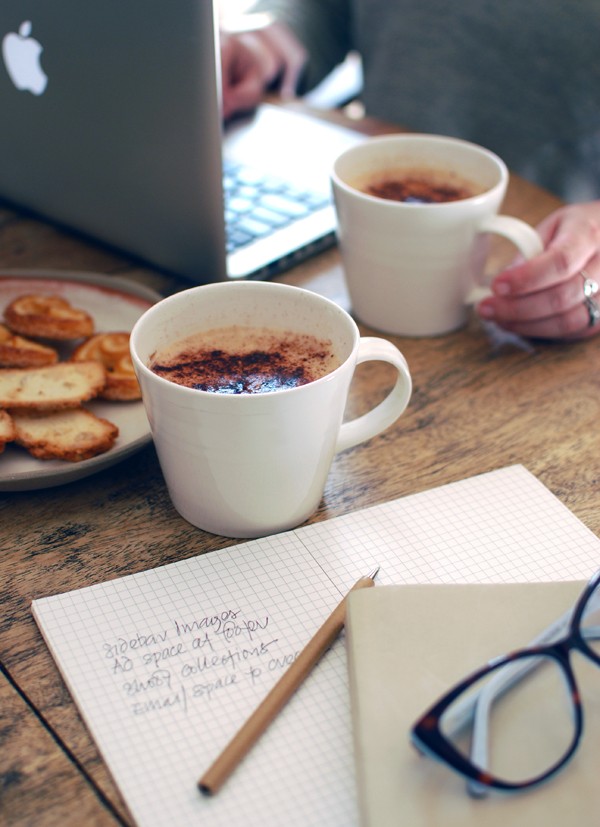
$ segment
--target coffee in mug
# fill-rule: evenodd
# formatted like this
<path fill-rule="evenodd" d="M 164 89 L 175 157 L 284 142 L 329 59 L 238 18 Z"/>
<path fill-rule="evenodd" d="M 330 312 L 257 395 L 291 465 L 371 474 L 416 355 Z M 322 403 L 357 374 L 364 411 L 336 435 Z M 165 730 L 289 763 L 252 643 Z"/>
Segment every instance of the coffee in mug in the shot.
<path fill-rule="evenodd" d="M 478 193 L 477 187 L 473 183 L 461 179 L 451 173 L 435 173 L 430 170 L 416 171 L 385 171 L 363 183 L 357 182 L 356 187 L 369 195 L 388 200 L 419 204 L 445 203 L 472 197 Z"/>
<path fill-rule="evenodd" d="M 219 394 L 263 393 L 292 388 L 317 380 L 338 367 L 341 362 L 334 350 L 331 340 L 292 331 L 274 328 L 233 325 L 201 332 L 176 342 L 153 356 L 149 366 L 154 373 L 183 386 Z"/>

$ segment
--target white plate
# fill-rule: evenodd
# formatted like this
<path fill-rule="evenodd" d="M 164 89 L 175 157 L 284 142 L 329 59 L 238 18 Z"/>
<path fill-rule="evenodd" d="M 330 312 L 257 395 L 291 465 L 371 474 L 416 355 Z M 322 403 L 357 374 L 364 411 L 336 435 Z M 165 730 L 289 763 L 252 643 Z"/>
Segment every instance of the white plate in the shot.
<path fill-rule="evenodd" d="M 1 270 L 0 275 L 0 321 L 5 307 L 17 296 L 27 293 L 49 293 L 66 298 L 73 306 L 86 310 L 94 319 L 96 332 L 129 331 L 143 312 L 162 297 L 156 291 L 123 279 L 96 274 L 61 271 L 29 271 Z M 150 429 L 142 402 L 113 402 L 94 400 L 85 405 L 96 414 L 113 422 L 119 429 L 119 436 L 113 448 L 101 455 L 78 462 L 35 459 L 23 449 L 9 443 L 0 455 L 0 491 L 20 491 L 53 487 L 85 477 L 104 469 L 124 459 L 151 441 Z M 61 359 L 68 356 L 70 346 L 60 346 Z"/>

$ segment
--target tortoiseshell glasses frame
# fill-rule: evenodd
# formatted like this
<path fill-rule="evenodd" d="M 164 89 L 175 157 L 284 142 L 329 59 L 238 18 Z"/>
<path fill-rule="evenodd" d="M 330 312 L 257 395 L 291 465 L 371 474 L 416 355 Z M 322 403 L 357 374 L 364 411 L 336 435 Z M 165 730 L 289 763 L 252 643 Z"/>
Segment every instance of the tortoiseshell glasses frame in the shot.
<path fill-rule="evenodd" d="M 481 797 L 490 789 L 509 791 L 524 790 L 545 781 L 565 766 L 577 748 L 583 732 L 583 714 L 580 696 L 570 658 L 571 652 L 576 650 L 600 667 L 600 653 L 589 645 L 588 640 L 600 637 L 600 569 L 590 580 L 573 608 L 546 630 L 529 646 L 493 660 L 453 687 L 421 716 L 411 729 L 411 740 L 420 752 L 440 760 L 467 779 L 470 792 Z M 522 780 L 510 780 L 498 777 L 486 768 L 487 740 L 487 716 L 493 702 L 509 690 L 518 691 L 518 683 L 528 674 L 533 672 L 543 661 L 556 663 L 566 681 L 567 693 L 571 700 L 573 724 L 572 737 L 559 759 L 552 762 L 544 771 Z M 452 719 L 457 730 L 469 721 L 473 726 L 471 754 L 467 756 L 458 750 L 444 731 L 448 725 L 441 726 L 442 717 L 454 703 Z M 461 701 L 460 697 L 488 675 L 492 676 L 485 690 L 485 714 L 474 719 L 478 702 L 478 692 L 473 692 Z M 582 619 L 591 611 L 596 614 L 596 625 L 582 627 Z M 477 757 L 473 760 L 474 750 Z"/>

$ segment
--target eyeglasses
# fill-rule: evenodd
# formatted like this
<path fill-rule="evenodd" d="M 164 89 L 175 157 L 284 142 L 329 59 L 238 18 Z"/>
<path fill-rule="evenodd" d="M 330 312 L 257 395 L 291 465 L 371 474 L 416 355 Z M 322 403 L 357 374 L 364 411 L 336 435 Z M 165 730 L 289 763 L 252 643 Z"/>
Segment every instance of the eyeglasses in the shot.
<path fill-rule="evenodd" d="M 583 732 L 583 715 L 580 697 L 571 663 L 571 652 L 575 650 L 600 667 L 600 569 L 589 582 L 574 607 L 523 649 L 493 660 L 455 686 L 439 700 L 416 722 L 411 731 L 411 739 L 420 752 L 440 760 L 467 779 L 467 789 L 472 796 L 483 797 L 491 789 L 518 791 L 534 786 L 549 778 L 564 766 L 576 750 Z"/>

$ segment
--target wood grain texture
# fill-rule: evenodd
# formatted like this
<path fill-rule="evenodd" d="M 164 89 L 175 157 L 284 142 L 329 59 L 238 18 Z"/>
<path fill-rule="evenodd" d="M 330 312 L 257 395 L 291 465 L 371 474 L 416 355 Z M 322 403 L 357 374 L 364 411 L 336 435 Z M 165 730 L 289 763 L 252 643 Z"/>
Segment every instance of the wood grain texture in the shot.
<path fill-rule="evenodd" d="M 0 823 L 14 827 L 33 827 L 42 823 L 48 827 L 63 827 L 77 814 L 78 823 L 87 827 L 114 827 L 124 822 L 87 780 L 85 776 L 46 729 L 43 724 L 4 675 L 0 674 Z"/>
<path fill-rule="evenodd" d="M 8 824 L 65 825 L 127 823 L 127 813 L 114 784 L 76 710 L 30 613 L 31 600 L 229 546 L 235 542 L 197 530 L 180 518 L 171 505 L 152 445 L 122 463 L 80 482 L 41 491 L 0 494 L 0 661 L 23 697 L 4 679 L 0 687 L 3 717 L 1 762 Z M 600 337 L 575 344 L 536 343 L 531 353 L 510 346 L 494 352 L 480 323 L 474 317 L 466 328 L 449 336 L 427 339 L 392 339 L 406 355 L 414 379 L 414 395 L 404 416 L 384 434 L 335 458 L 321 505 L 311 521 L 321 520 L 514 463 L 523 463 L 596 533 L 600 532 L 597 486 L 600 478 L 600 434 L 597 423 L 600 386 Z M 0 267 L 84 269 L 133 278 L 167 294 L 186 284 L 6 205 L 0 205 Z M 336 249 L 295 268 L 281 280 L 316 290 L 348 307 L 348 298 Z M 390 389 L 394 377 L 387 366 L 370 363 L 357 369 L 347 415 L 363 412 Z M 559 204 L 557 200 L 531 185 L 513 178 L 504 210 L 535 223 Z M 381 126 L 366 120 L 360 127 L 370 134 Z M 512 253 L 498 249 L 495 266 Z M 117 815 L 101 802 L 104 794 Z M 361 326 L 364 335 L 378 334 Z"/>

